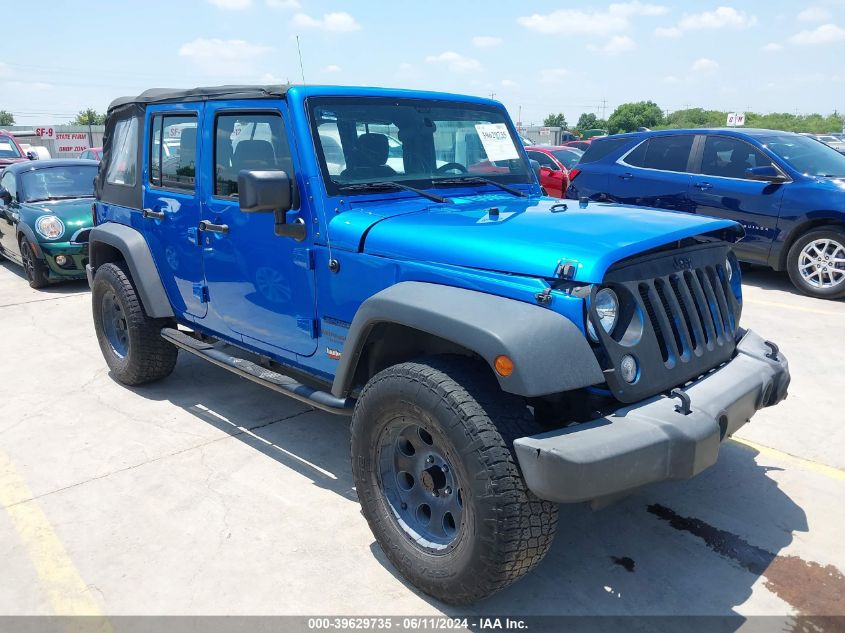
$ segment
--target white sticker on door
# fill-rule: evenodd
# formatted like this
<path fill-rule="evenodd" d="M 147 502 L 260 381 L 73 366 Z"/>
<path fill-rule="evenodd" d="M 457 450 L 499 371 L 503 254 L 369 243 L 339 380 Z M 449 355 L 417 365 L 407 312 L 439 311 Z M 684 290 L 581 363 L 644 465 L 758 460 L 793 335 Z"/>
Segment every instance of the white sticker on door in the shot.
<path fill-rule="evenodd" d="M 518 151 L 514 144 L 507 127 L 505 123 L 494 123 L 492 124 L 476 124 L 475 127 L 487 156 L 488 160 L 495 162 L 499 161 L 517 159 L 519 156 Z"/>

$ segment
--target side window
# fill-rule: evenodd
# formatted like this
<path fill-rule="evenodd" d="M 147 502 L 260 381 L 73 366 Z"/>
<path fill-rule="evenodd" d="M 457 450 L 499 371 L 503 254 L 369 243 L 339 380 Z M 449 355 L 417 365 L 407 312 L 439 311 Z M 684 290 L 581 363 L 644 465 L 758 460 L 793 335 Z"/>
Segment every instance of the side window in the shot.
<path fill-rule="evenodd" d="M 7 190 L 11 195 L 13 200 L 17 200 L 17 193 L 16 180 L 14 174 L 8 173 L 3 176 L 0 180 L 0 186 Z M 0 200 L 0 205 L 4 204 Z"/>
<path fill-rule="evenodd" d="M 655 136 L 650 139 L 645 154 L 642 167 L 664 171 L 687 172 L 687 165 L 694 138 L 694 135 L 669 135 L 667 136 Z"/>
<path fill-rule="evenodd" d="M 557 171 L 558 167 L 546 153 L 533 151 L 528 150 L 527 153 L 530 159 L 538 161 L 541 167 L 547 167 Z"/>
<path fill-rule="evenodd" d="M 283 170 L 293 179 L 293 162 L 281 115 L 272 113 L 243 113 L 241 114 L 222 114 L 217 117 L 215 125 L 215 147 L 214 151 L 215 173 L 215 196 L 237 197 L 238 173 L 242 170 Z"/>
<path fill-rule="evenodd" d="M 702 157 L 701 173 L 713 176 L 744 179 L 746 169 L 772 165 L 772 161 L 756 148 L 742 140 L 734 138 L 710 135 L 706 137 Z"/>
<path fill-rule="evenodd" d="M 196 175 L 197 116 L 193 114 L 180 114 L 178 115 L 155 115 L 153 119 L 149 144 L 150 168 L 150 183 L 164 188 L 190 191 L 195 191 Z"/>
<path fill-rule="evenodd" d="M 113 133 L 111 157 L 106 174 L 106 182 L 115 185 L 135 186 L 136 182 L 137 166 L 138 122 L 136 118 L 117 120 Z"/>
<path fill-rule="evenodd" d="M 630 166 L 639 167 L 643 167 L 645 162 L 645 156 L 648 149 L 649 141 L 648 139 L 640 144 L 624 158 L 624 162 Z"/>

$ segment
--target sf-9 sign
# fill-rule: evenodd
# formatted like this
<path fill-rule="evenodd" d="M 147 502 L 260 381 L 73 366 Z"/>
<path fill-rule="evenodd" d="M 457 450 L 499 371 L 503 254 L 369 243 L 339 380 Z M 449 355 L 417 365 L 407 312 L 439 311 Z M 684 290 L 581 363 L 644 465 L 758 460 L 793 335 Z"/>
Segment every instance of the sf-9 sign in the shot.
<path fill-rule="evenodd" d="M 54 128 L 50 127 L 40 127 L 35 129 L 36 135 L 41 138 L 51 139 L 55 139 L 55 133 Z"/>

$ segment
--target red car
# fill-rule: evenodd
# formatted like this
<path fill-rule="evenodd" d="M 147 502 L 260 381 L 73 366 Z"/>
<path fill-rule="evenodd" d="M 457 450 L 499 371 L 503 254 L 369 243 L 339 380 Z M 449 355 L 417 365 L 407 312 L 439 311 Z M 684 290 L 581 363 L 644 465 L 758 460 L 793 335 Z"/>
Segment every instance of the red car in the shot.
<path fill-rule="evenodd" d="M 591 143 L 591 139 L 589 140 L 579 140 L 571 141 L 563 143 L 564 146 L 577 148 L 582 151 L 586 151 L 589 147 Z"/>
<path fill-rule="evenodd" d="M 0 172 L 7 166 L 11 164 L 28 160 L 30 160 L 16 140 L 15 137 L 7 132 L 0 130 Z"/>
<path fill-rule="evenodd" d="M 579 161 L 584 152 L 567 144 L 560 146 L 531 146 L 525 148 L 529 158 L 537 161 L 540 165 L 540 182 L 548 196 L 563 198 L 569 185 L 569 172 Z"/>
<path fill-rule="evenodd" d="M 98 161 L 98 162 L 102 160 L 102 147 L 92 147 L 82 152 L 79 157 L 81 159 L 87 159 L 94 160 Z"/>

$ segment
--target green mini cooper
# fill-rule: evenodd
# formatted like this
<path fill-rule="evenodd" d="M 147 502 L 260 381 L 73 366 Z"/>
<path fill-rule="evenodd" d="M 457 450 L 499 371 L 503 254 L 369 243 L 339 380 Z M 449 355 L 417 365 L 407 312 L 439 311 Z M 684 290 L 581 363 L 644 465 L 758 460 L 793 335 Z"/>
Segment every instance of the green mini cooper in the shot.
<path fill-rule="evenodd" d="M 85 267 L 88 257 L 88 233 L 92 225 L 92 206 L 98 163 L 92 160 L 63 160 L 59 159 L 16 163 L 5 168 L 0 176 L 0 256 L 22 265 L 31 288 L 43 288 L 52 281 L 86 278 Z"/>

